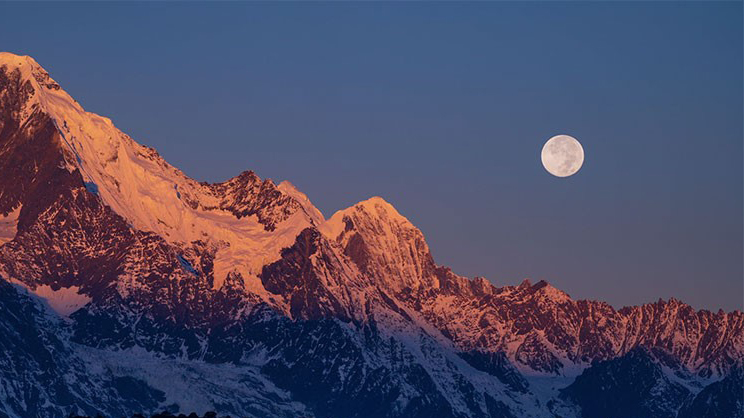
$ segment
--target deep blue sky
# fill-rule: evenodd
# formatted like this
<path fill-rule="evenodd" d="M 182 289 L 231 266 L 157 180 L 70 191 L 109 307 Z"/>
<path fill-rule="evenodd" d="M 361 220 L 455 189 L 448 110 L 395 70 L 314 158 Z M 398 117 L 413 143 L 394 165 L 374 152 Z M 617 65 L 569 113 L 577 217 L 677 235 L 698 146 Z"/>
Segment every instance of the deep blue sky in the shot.
<path fill-rule="evenodd" d="M 0 49 L 32 56 L 88 110 L 111 117 L 116 125 L 140 142 L 157 148 L 169 161 L 197 180 L 222 181 L 247 168 L 276 181 L 291 180 L 327 215 L 373 195 L 385 197 L 425 233 L 437 261 L 466 276 L 484 275 L 497 285 L 518 283 L 524 278 L 545 279 L 577 298 L 605 299 L 617 307 L 676 296 L 698 308 L 742 309 L 742 136 L 742 3 L 635 2 L 499 3 L 306 4 L 279 3 L 155 4 L 0 4 Z M 584 146 L 587 160 L 578 175 L 565 179 L 554 178 L 542 169 L 538 155 L 544 141 L 559 132 L 575 136 Z"/>

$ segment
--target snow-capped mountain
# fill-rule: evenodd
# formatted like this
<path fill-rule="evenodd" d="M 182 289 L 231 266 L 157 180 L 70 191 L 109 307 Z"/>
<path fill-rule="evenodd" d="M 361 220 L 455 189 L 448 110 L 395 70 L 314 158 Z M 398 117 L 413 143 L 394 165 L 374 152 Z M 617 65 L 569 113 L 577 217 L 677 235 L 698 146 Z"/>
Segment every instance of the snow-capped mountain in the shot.
<path fill-rule="evenodd" d="M 203 413 L 209 410 L 240 416 L 396 417 L 401 416 L 503 417 L 608 416 L 607 406 L 596 402 L 610 390 L 627 391 L 622 404 L 634 416 L 741 416 L 742 392 L 736 389 L 744 356 L 744 314 L 698 311 L 674 299 L 618 310 L 602 302 L 578 300 L 542 281 L 498 288 L 483 278 L 468 279 L 434 262 L 423 234 L 383 198 L 374 197 L 325 219 L 307 197 L 287 182 L 277 185 L 248 171 L 220 184 L 198 183 L 167 163 L 155 150 L 141 145 L 117 129 L 109 119 L 85 111 L 31 58 L 0 52 L 0 322 L 0 365 L 0 416 L 130 415 L 164 410 Z M 645 382 L 641 391 L 634 391 L 633 382 Z"/>

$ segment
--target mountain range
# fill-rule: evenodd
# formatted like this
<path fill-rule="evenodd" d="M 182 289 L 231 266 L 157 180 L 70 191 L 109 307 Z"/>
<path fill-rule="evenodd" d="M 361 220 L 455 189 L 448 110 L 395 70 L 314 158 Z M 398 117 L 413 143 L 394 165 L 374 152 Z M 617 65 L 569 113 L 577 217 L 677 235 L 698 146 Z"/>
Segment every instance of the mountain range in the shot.
<path fill-rule="evenodd" d="M 325 218 L 305 195 L 288 182 L 277 184 L 248 170 L 223 183 L 196 182 L 168 163 L 154 149 L 141 145 L 115 127 L 110 119 L 85 111 L 33 58 L 0 52 L 0 384 L 0 417 L 128 416 L 161 412 L 274 417 L 744 417 L 744 315 L 740 312 L 696 310 L 676 299 L 617 309 L 602 301 L 576 300 L 543 280 L 498 288 L 484 278 L 466 278 L 435 262 L 422 232 L 381 197 L 373 197 Z"/>

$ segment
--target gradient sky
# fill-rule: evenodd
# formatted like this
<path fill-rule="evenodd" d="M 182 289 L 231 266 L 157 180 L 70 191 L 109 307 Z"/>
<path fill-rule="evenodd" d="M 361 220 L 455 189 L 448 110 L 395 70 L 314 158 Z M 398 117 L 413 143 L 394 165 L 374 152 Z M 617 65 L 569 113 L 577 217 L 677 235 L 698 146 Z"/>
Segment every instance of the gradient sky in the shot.
<path fill-rule="evenodd" d="M 304 4 L 216 3 L 0 4 L 0 50 L 31 55 L 86 109 L 109 117 L 136 140 L 159 150 L 169 161 L 197 180 L 222 181 L 248 168 L 277 181 L 290 180 L 329 217 L 335 211 L 376 194 L 386 198 L 425 233 L 437 262 L 468 276 L 483 275 L 498 285 L 545 279 L 575 298 L 604 299 L 617 307 L 675 297 L 702 309 L 742 309 L 742 238 L 743 37 L 742 3 L 642 2 L 500 3 Z M 586 151 L 586 162 L 577 176 L 555 179 L 541 167 L 539 153 L 544 141 L 560 132 L 577 137 Z"/>

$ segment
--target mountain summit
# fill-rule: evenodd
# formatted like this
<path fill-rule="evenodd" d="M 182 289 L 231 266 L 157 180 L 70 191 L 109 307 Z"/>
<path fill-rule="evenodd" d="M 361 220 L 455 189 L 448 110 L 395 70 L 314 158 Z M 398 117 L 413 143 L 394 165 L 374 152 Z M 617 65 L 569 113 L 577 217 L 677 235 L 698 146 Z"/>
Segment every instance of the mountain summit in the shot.
<path fill-rule="evenodd" d="M 741 417 L 742 392 L 735 390 L 744 356 L 744 314 L 698 311 L 675 300 L 616 310 L 606 303 L 574 299 L 544 281 L 497 288 L 483 278 L 467 279 L 435 263 L 422 232 L 385 200 L 375 197 L 338 212 L 326 220 L 308 198 L 288 182 L 277 185 L 248 170 L 222 183 L 199 183 L 166 162 L 155 150 L 145 147 L 117 129 L 109 119 L 85 111 L 31 58 L 0 52 L 0 345 L 7 354 L 0 361 L 0 416 L 130 415 L 160 411 L 203 413 L 210 410 L 239 416 L 470 417 L 572 417 L 615 416 L 608 403 L 597 402 L 613 393 L 624 394 L 624 406 L 636 416 L 675 417 L 679 413 Z"/>

